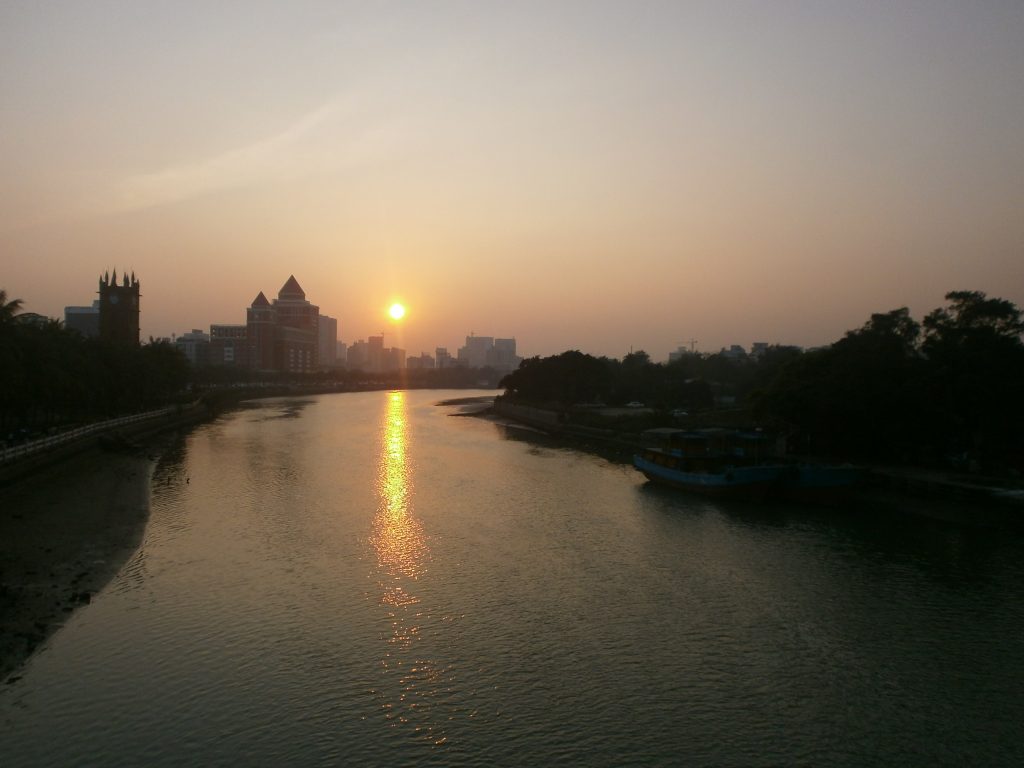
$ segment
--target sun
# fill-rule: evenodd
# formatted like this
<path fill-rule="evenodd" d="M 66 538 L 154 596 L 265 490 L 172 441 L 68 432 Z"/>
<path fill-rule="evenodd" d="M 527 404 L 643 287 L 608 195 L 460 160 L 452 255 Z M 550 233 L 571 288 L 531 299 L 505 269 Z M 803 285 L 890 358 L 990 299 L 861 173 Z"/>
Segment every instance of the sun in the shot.
<path fill-rule="evenodd" d="M 399 320 L 403 318 L 406 313 L 405 307 L 399 303 L 394 303 L 388 310 L 390 317 L 395 320 Z"/>

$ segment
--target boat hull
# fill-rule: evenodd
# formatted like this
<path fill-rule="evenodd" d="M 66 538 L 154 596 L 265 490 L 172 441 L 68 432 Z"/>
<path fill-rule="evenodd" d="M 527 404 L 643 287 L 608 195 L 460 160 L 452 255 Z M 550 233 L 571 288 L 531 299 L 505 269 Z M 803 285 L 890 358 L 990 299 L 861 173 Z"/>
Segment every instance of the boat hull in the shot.
<path fill-rule="evenodd" d="M 780 490 L 787 468 L 781 465 L 725 466 L 715 471 L 692 471 L 682 468 L 661 464 L 637 454 L 634 458 L 634 466 L 653 482 L 707 496 L 756 500 L 763 500 L 772 496 Z"/>

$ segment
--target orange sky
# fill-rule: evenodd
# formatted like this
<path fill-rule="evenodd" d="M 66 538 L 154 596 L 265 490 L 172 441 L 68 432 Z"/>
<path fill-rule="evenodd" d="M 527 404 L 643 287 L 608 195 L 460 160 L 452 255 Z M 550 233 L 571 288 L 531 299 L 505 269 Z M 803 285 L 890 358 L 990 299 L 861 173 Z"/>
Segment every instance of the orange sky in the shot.
<path fill-rule="evenodd" d="M 291 273 L 349 342 L 384 330 L 410 353 L 460 345 L 467 334 L 517 337 L 520 354 L 552 354 L 571 348 L 614 356 L 642 347 L 659 360 L 689 338 L 703 351 L 756 341 L 813 345 L 831 342 L 876 312 L 908 305 L 917 317 L 937 306 L 949 289 L 976 289 L 1024 304 L 1024 4 L 1009 1 L 971 3 L 425 3 L 7 3 L 0 9 L 0 284 L 28 310 L 59 317 L 65 305 L 89 303 L 104 269 L 133 269 L 143 283 L 142 336 L 167 336 L 222 322 L 244 322 L 245 308 L 261 289 L 272 298 Z M 399 332 L 385 314 L 395 298 L 410 308 Z"/>

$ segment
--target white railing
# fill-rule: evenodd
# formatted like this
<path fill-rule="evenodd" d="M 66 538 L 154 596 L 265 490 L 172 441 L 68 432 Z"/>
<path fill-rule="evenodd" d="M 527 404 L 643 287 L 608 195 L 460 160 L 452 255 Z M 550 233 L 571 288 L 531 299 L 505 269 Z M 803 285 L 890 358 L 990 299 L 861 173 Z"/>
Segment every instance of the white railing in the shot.
<path fill-rule="evenodd" d="M 161 409 L 91 424 L 0 450 L 0 466 L 89 436 L 127 425 L 171 415 L 179 410 L 177 406 L 172 406 Z"/>

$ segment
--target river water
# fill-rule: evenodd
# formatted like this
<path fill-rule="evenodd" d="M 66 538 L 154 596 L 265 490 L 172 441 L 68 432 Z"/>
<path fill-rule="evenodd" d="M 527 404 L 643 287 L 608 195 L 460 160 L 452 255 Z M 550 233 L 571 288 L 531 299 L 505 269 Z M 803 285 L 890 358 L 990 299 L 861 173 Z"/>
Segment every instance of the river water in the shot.
<path fill-rule="evenodd" d="M 1024 764 L 1024 543 L 1019 536 L 869 510 L 725 505 L 651 487 L 632 469 L 586 453 L 524 440 L 490 421 L 455 417 L 438 399 L 467 394 L 413 391 L 361 393 L 260 401 L 197 429 L 163 459 L 154 478 L 151 518 L 139 551 L 94 602 L 80 609 L 0 694 L 0 764 L 5 766 L 358 765 L 516 766 Z"/>

